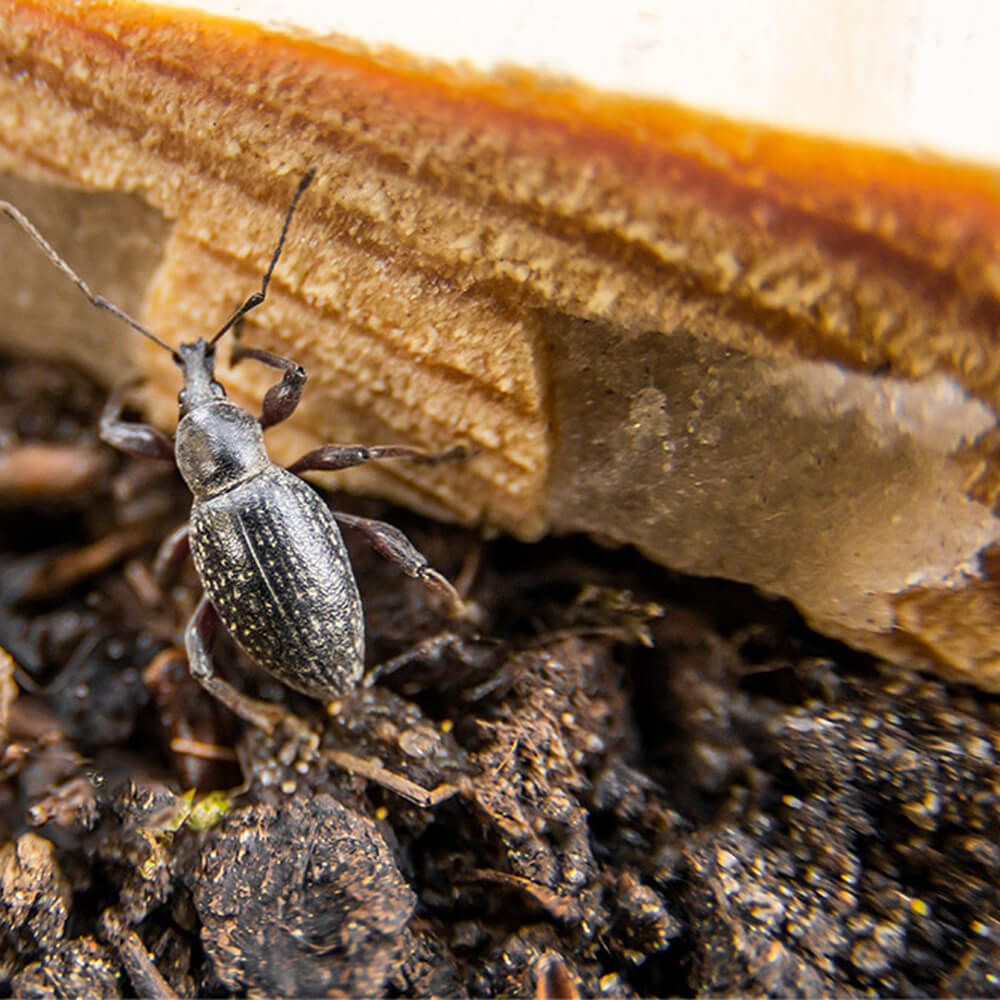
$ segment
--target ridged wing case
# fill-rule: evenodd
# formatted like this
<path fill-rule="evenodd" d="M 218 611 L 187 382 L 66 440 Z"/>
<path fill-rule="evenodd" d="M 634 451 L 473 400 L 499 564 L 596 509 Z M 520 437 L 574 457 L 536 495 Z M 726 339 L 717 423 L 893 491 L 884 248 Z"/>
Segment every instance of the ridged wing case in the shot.
<path fill-rule="evenodd" d="M 275 465 L 223 494 L 193 504 L 190 522 L 190 541 L 193 558 L 207 594 L 227 630 L 254 660 L 292 688 L 326 700 L 354 687 L 362 677 L 364 658 L 363 618 L 360 599 L 350 562 L 336 521 L 317 493 L 298 477 Z"/>

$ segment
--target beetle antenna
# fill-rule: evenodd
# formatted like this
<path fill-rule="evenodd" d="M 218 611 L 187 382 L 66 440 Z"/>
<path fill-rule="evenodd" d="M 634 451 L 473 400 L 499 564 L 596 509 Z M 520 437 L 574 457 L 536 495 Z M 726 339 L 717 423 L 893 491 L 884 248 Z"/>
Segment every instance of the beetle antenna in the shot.
<path fill-rule="evenodd" d="M 0 200 L 0 210 L 22 228 L 44 252 L 52 264 L 71 280 L 83 292 L 94 307 L 109 312 L 172 354 L 175 360 L 179 360 L 179 356 L 172 347 L 114 304 L 102 296 L 95 294 L 86 283 L 55 250 L 28 219 L 18 209 L 8 202 Z"/>
<path fill-rule="evenodd" d="M 263 278 L 260 290 L 253 292 L 240 307 L 239 306 L 223 326 L 208 342 L 208 346 L 211 350 L 222 336 L 232 328 L 250 311 L 264 302 L 270 281 L 283 249 L 293 215 L 304 192 L 314 178 L 316 171 L 313 167 L 301 179 L 286 214 L 281 233 L 269 266 Z"/>

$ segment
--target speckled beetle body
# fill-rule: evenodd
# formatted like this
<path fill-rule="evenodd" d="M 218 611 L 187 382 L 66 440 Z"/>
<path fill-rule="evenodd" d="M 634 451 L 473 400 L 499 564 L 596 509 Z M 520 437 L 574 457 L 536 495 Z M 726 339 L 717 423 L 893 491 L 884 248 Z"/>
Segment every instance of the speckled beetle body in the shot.
<path fill-rule="evenodd" d="M 456 613 L 464 607 L 456 592 L 399 530 L 382 522 L 331 511 L 297 472 L 344 469 L 374 460 L 401 458 L 434 461 L 465 456 L 461 447 L 434 457 L 413 446 L 329 445 L 313 450 L 287 469 L 274 465 L 266 452 L 262 431 L 290 416 L 298 404 L 307 378 L 302 366 L 263 350 L 243 346 L 238 337 L 245 314 L 263 303 L 298 201 L 313 177 L 311 172 L 299 184 L 260 290 L 251 294 L 212 338 L 183 344 L 175 349 L 102 297 L 95 295 L 15 207 L 0 201 L 0 210 L 18 223 L 96 306 L 110 312 L 171 353 L 184 375 L 179 399 L 180 417 L 174 443 L 153 427 L 121 421 L 122 397 L 113 393 L 101 417 L 101 439 L 131 454 L 175 462 L 193 495 L 190 522 L 166 540 L 156 560 L 159 576 L 190 549 L 205 592 L 186 630 L 185 641 L 191 671 L 204 687 L 240 716 L 269 730 L 288 715 L 281 708 L 247 697 L 214 673 L 210 653 L 219 621 L 254 661 L 291 687 L 316 698 L 331 699 L 358 684 L 364 668 L 364 621 L 358 588 L 337 522 L 357 530 L 376 550 L 443 596 Z M 214 375 L 216 342 L 231 329 L 236 339 L 230 362 L 252 359 L 280 370 L 283 378 L 266 393 L 259 419 L 229 400 Z"/>
<path fill-rule="evenodd" d="M 255 661 L 292 688 L 317 698 L 329 699 L 354 687 L 362 676 L 364 660 L 364 633 L 361 603 L 348 555 L 335 519 L 315 491 L 295 475 L 273 465 L 228 490 L 203 498 L 195 496 L 190 517 L 190 549 L 206 594 L 229 633 Z"/>
<path fill-rule="evenodd" d="M 360 599 L 348 555 L 334 516 L 314 491 L 296 475 L 273 464 L 266 452 L 260 422 L 234 403 L 210 393 L 192 394 L 189 388 L 195 377 L 186 379 L 185 413 L 177 427 L 174 448 L 177 465 L 194 497 L 189 524 L 189 547 L 208 599 L 231 636 L 259 664 L 294 689 L 318 698 L 330 698 L 354 687 L 361 678 L 364 660 L 363 616 Z M 207 363 L 205 353 L 195 346 L 182 352 L 200 369 Z"/>

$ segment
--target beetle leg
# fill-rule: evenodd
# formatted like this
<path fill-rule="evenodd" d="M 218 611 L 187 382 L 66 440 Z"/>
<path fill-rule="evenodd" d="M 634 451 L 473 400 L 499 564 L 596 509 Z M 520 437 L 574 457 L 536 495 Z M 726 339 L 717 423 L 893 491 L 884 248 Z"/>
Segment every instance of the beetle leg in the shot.
<path fill-rule="evenodd" d="M 299 364 L 262 349 L 244 346 L 239 340 L 241 322 L 234 331 L 237 337 L 230 356 L 230 365 L 234 366 L 244 359 L 252 359 L 282 371 L 282 380 L 270 388 L 265 395 L 262 406 L 262 414 L 259 420 L 261 427 L 265 429 L 286 419 L 294 412 L 300 400 L 307 377 L 305 369 Z"/>
<path fill-rule="evenodd" d="M 129 386 L 125 385 L 113 391 L 105 406 L 100 419 L 100 439 L 118 449 L 134 456 L 170 461 L 174 461 L 174 447 L 170 439 L 155 428 L 145 424 L 122 421 L 121 416 L 125 393 Z"/>
<path fill-rule="evenodd" d="M 463 445 L 454 446 L 440 453 L 431 453 L 422 448 L 402 445 L 369 446 L 328 444 L 307 453 L 287 468 L 296 474 L 307 471 L 334 471 L 354 467 L 372 461 L 397 458 L 406 458 L 422 464 L 433 465 L 449 461 L 463 460 L 473 456 L 475 451 Z"/>
<path fill-rule="evenodd" d="M 302 730 L 308 730 L 304 723 L 279 706 L 246 696 L 214 673 L 210 652 L 220 623 L 218 616 L 208 597 L 203 595 L 186 629 L 185 642 L 191 673 L 200 684 L 220 702 L 241 718 L 271 734 L 281 723 L 290 723 Z"/>
<path fill-rule="evenodd" d="M 153 563 L 153 576 L 157 583 L 163 586 L 169 579 L 180 564 L 187 556 L 190 550 L 189 543 L 189 525 L 185 523 L 168 535 L 161 544 L 158 550 Z"/>
<path fill-rule="evenodd" d="M 388 523 L 372 519 L 368 519 L 334 511 L 333 515 L 338 521 L 355 530 L 383 557 L 399 566 L 406 574 L 421 581 L 445 600 L 449 607 L 449 614 L 454 617 L 462 617 L 466 612 L 466 605 L 450 582 L 441 574 L 429 566 L 427 559 L 399 529 Z"/>

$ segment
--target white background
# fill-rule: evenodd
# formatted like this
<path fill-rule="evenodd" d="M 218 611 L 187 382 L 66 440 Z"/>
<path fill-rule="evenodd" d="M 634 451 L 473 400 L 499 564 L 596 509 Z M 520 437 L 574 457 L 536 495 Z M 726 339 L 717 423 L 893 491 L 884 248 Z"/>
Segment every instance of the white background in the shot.
<path fill-rule="evenodd" d="M 1000 2 L 979 0 L 665 0 L 644 3 L 633 0 L 512 0 L 484 3 L 469 0 L 191 0 L 184 4 L 272 26 L 292 24 L 318 34 L 341 33 L 374 46 L 389 44 L 418 55 L 453 62 L 463 61 L 485 71 L 504 63 L 574 78 L 603 89 L 680 101 L 694 107 L 799 130 L 919 151 L 929 150 L 1000 166 Z"/>

